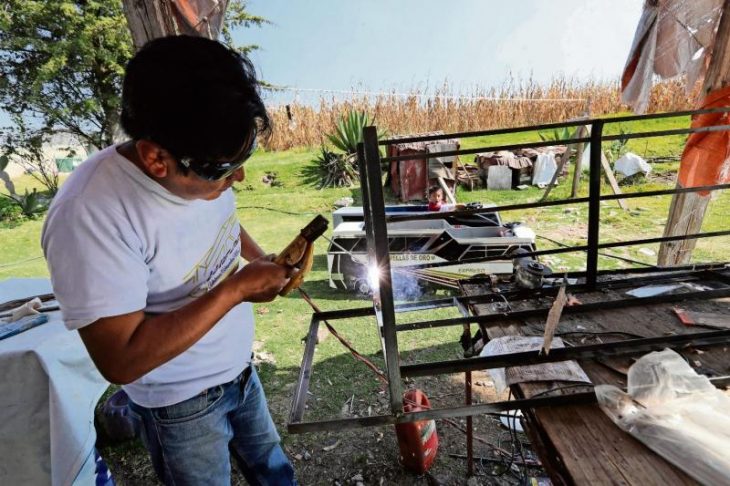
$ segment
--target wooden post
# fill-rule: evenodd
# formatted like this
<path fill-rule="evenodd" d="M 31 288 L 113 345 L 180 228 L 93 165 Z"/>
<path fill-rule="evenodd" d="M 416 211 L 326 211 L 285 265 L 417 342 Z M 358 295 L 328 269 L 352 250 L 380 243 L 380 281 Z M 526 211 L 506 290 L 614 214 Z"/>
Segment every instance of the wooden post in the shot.
<path fill-rule="evenodd" d="M 139 50 L 144 44 L 150 40 L 160 37 L 179 34 L 171 3 L 167 0 L 123 0 L 123 8 L 132 36 L 135 50 Z"/>
<path fill-rule="evenodd" d="M 566 150 L 560 158 L 560 161 L 557 166 L 556 170 L 541 199 L 540 202 L 546 201 L 552 189 L 555 185 L 566 164 L 568 163 L 571 155 L 575 147 L 574 144 L 567 144 Z M 584 137 L 586 133 L 586 127 L 582 125 L 577 128 L 575 137 L 580 138 Z M 576 166 L 580 162 L 578 158 L 576 158 Z"/>
<path fill-rule="evenodd" d="M 664 236 L 671 236 L 691 234 L 700 232 L 709 201 L 711 196 L 703 196 L 698 193 L 674 194 L 670 207 L 669 215 L 664 231 Z M 730 81 L 730 0 L 725 0 L 708 69 L 703 86 L 703 92 L 705 96 L 715 90 L 726 87 Z M 665 242 L 661 244 L 658 256 L 658 265 L 663 266 L 682 265 L 690 262 L 697 240 L 690 240 Z M 679 189 L 682 185 L 677 183 Z"/>
<path fill-rule="evenodd" d="M 621 191 L 609 162 L 606 157 L 602 151 L 601 156 L 601 164 L 606 178 L 614 194 L 621 194 Z M 628 210 L 628 207 L 624 199 L 618 199 L 617 202 L 620 208 L 624 210 Z"/>
<path fill-rule="evenodd" d="M 136 50 L 140 49 L 147 41 L 160 37 L 183 34 L 210 37 L 219 31 L 229 0 L 208 0 L 193 2 L 189 0 L 123 0 L 123 9 L 126 16 Z"/>
<path fill-rule="evenodd" d="M 585 143 L 580 142 L 577 146 L 576 157 L 574 167 L 574 174 L 572 184 L 571 194 L 571 198 L 576 198 L 578 190 L 581 174 L 582 169 L 581 165 L 581 161 L 585 148 Z M 587 132 L 586 127 L 582 127 L 584 130 L 583 134 Z"/>

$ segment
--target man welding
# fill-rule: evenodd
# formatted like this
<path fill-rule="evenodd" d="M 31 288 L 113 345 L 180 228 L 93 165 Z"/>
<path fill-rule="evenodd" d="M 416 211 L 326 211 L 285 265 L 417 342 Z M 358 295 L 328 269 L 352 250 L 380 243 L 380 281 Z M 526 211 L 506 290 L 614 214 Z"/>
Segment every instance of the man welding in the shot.
<path fill-rule="evenodd" d="M 158 476 L 165 484 L 230 485 L 230 454 L 235 457 L 249 484 L 296 484 L 292 466 L 281 448 L 259 379 L 250 361 L 254 331 L 252 302 L 271 302 L 288 282 L 292 268 L 274 263 L 238 223 L 231 185 L 244 179 L 243 164 L 256 149 L 256 137 L 269 131 L 269 120 L 258 91 L 254 68 L 248 59 L 217 42 L 197 37 L 180 36 L 157 39 L 146 44 L 127 65 L 123 88 L 121 123 L 130 140 L 98 151 L 70 176 L 52 203 L 41 239 L 50 270 L 53 287 L 68 329 L 77 330 L 100 372 L 111 382 L 121 384 L 133 402 L 130 407 L 143 423 L 143 438 Z M 249 263 L 240 266 L 241 256 Z"/>

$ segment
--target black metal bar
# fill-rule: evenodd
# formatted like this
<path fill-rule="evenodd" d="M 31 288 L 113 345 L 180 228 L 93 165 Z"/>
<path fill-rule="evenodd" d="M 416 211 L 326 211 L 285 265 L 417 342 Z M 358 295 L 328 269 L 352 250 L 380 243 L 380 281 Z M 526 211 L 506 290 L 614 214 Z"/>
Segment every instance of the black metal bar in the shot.
<path fill-rule="evenodd" d="M 689 281 L 700 278 L 724 278 L 717 270 L 726 270 L 726 264 L 714 263 L 715 264 L 691 265 L 667 268 L 633 268 L 629 272 L 641 274 L 650 273 L 657 275 L 652 275 L 597 282 L 597 290 L 628 288 L 658 282 L 672 282 Z M 427 310 L 438 308 L 449 307 L 456 305 L 464 314 L 465 305 L 472 304 L 484 304 L 496 302 L 531 299 L 546 297 L 552 297 L 557 294 L 559 287 L 545 287 L 534 290 L 513 290 L 505 292 L 493 292 L 478 295 L 450 297 L 396 305 L 395 309 L 397 313 Z M 367 315 L 375 315 L 372 308 L 356 308 L 312 314 L 321 321 L 361 317 L 365 314 L 364 310 L 368 310 Z M 627 269 L 599 270 L 599 276 L 606 276 L 627 273 Z M 586 286 L 581 284 L 568 285 L 568 289 L 574 292 L 582 292 L 586 290 Z M 585 276 L 585 271 L 565 273 L 569 278 L 580 278 Z"/>
<path fill-rule="evenodd" d="M 612 194 L 607 194 L 602 196 L 600 200 L 604 201 L 620 199 L 626 199 L 667 195 L 717 190 L 724 189 L 730 189 L 730 184 L 716 184 L 718 185 L 706 186 L 701 186 L 682 188 L 678 187 L 674 189 L 649 191 L 632 193 Z"/>
<path fill-rule="evenodd" d="M 730 329 L 723 330 L 644 338 L 629 339 L 615 342 L 551 349 L 548 355 L 535 351 L 522 352 L 465 359 L 405 365 L 401 367 L 402 377 L 430 376 L 439 374 L 456 373 L 498 368 L 519 365 L 519 366 L 573 360 L 599 358 L 646 352 L 662 349 L 666 347 L 675 348 L 688 345 L 701 346 L 730 342 Z"/>
<path fill-rule="evenodd" d="M 374 305 L 377 319 L 382 326 L 383 351 L 387 370 L 391 410 L 396 415 L 402 413 L 402 386 L 400 374 L 395 312 L 392 288 L 389 252 L 384 200 L 382 190 L 382 176 L 380 168 L 380 155 L 378 145 L 377 131 L 375 127 L 370 126 L 363 129 L 363 149 L 364 155 L 361 171 L 367 181 L 364 196 L 369 202 L 365 216 L 366 234 L 370 265 L 375 264 L 378 270 L 379 286 L 374 292 Z"/>
<path fill-rule="evenodd" d="M 602 138 L 606 141 L 625 140 L 639 138 L 648 138 L 696 133 L 722 131 L 730 130 L 730 125 L 714 125 L 714 126 L 690 128 L 688 129 L 677 129 L 657 131 L 631 133 L 619 135 L 608 135 Z"/>
<path fill-rule="evenodd" d="M 444 151 L 437 154 L 442 157 L 476 154 L 484 152 L 494 152 L 504 150 L 510 151 L 528 148 L 553 146 L 559 144 L 572 144 L 592 141 L 587 137 L 579 137 L 581 138 L 564 139 L 492 146 L 486 146 L 470 149 L 462 149 L 451 151 Z M 723 131 L 730 130 L 730 125 L 717 125 L 715 126 L 645 132 L 640 132 L 633 134 L 628 134 L 609 136 L 603 138 L 608 141 L 638 138 L 647 138 L 686 134 L 706 132 Z M 423 159 L 432 158 L 434 154 L 424 152 L 422 153 L 414 153 L 407 155 L 394 156 L 381 158 L 383 163 L 405 160 Z M 597 119 L 592 122 L 593 125 L 605 122 L 601 119 Z"/>
<path fill-rule="evenodd" d="M 602 243 L 597 246 L 601 249 L 626 246 L 630 246 L 642 244 L 647 244 L 668 241 L 672 241 L 707 238 L 728 235 L 730 234 L 730 230 L 726 230 L 724 231 L 720 231 L 680 235 L 666 237 L 646 238 L 648 239 L 631 240 L 619 242 Z"/>
<path fill-rule="evenodd" d="M 699 239 L 729 235 L 730 230 L 721 231 L 661 237 L 605 243 L 600 243 L 595 246 L 596 251 L 602 249 L 653 243 L 668 241 L 675 241 L 693 239 Z M 579 246 L 566 246 L 559 248 L 526 252 L 520 254 L 521 257 L 529 257 L 550 255 L 554 254 L 569 253 L 590 250 L 591 245 L 583 245 Z M 478 263 L 501 260 L 509 260 L 512 258 L 508 255 L 495 255 L 487 257 L 466 259 L 459 260 L 460 264 L 471 263 Z M 409 266 L 408 269 L 413 270 L 435 268 L 454 265 L 454 261 L 444 261 L 446 262 L 429 263 Z"/>
<path fill-rule="evenodd" d="M 334 320 L 346 318 L 352 318 L 373 316 L 375 313 L 374 307 L 363 307 L 361 308 L 346 309 L 330 311 L 316 312 L 312 315 L 321 321 L 328 320 Z"/>
<path fill-rule="evenodd" d="M 603 121 L 596 121 L 591 127 L 589 189 L 588 228 L 587 242 L 588 246 L 586 258 L 586 283 L 589 289 L 595 288 L 598 266 L 598 256 L 600 213 L 601 169 L 602 145 L 601 141 L 603 130 Z"/>
<path fill-rule="evenodd" d="M 302 420 L 306 404 L 307 394 L 312 373 L 313 360 L 317 338 L 317 334 L 320 322 L 316 317 L 312 317 L 305 345 L 305 348 L 300 369 L 293 400 L 289 420 L 290 423 L 299 422 Z"/>
<path fill-rule="evenodd" d="M 592 124 L 596 119 L 583 119 L 572 121 L 552 123 L 538 125 L 465 132 L 457 132 L 440 135 L 431 135 L 417 136 L 380 140 L 379 145 L 383 146 L 392 144 L 440 140 L 454 138 L 465 138 L 516 133 L 585 125 Z M 640 115 L 632 115 L 620 117 L 601 119 L 604 123 L 611 124 L 652 119 L 671 118 L 712 113 L 720 113 L 729 112 L 730 108 L 724 107 L 722 108 L 717 108 L 648 114 Z"/>
<path fill-rule="evenodd" d="M 553 146 L 560 143 L 575 143 L 590 142 L 590 138 L 586 137 L 572 139 L 544 141 L 482 147 L 477 148 L 438 152 L 437 154 L 429 153 L 414 153 L 407 155 L 384 157 L 381 160 L 382 164 L 396 161 L 420 159 L 427 159 L 436 156 L 441 157 L 476 154 L 489 151 L 494 152 L 502 150 L 513 150 L 529 148 Z"/>
<path fill-rule="evenodd" d="M 590 202 L 588 197 L 579 197 L 581 198 L 567 199 L 529 203 L 523 203 L 491 207 L 481 209 L 440 212 L 424 213 L 416 215 L 391 215 L 386 218 L 388 222 L 399 222 L 417 220 L 422 220 L 443 219 L 453 216 L 464 216 L 502 212 L 563 205 L 571 204 L 572 205 Z M 600 197 L 600 201 L 606 201 L 618 199 L 627 199 L 686 193 L 700 192 L 724 189 L 730 189 L 730 184 L 716 184 L 718 185 L 692 187 L 629 193 L 615 194 L 607 194 Z"/>
<path fill-rule="evenodd" d="M 288 432 L 293 434 L 300 433 L 326 431 L 336 431 L 357 428 L 388 425 L 426 420 L 461 417 L 496 413 L 519 409 L 525 410 L 547 406 L 555 406 L 589 404 L 595 402 L 595 394 L 591 392 L 564 395 L 505 401 L 467 406 L 404 413 L 398 416 L 384 415 L 346 419 L 338 419 L 312 422 L 288 423 Z"/>
<path fill-rule="evenodd" d="M 610 276 L 630 273 L 631 274 L 661 273 L 670 274 L 674 274 L 678 272 L 696 271 L 705 270 L 719 271 L 728 269 L 728 263 L 724 262 L 706 262 L 696 264 L 682 265 L 667 267 L 658 267 L 654 268 L 642 267 L 627 269 L 624 268 L 599 270 L 599 276 Z M 565 273 L 566 277 L 579 278 L 585 276 L 585 271 L 570 271 Z M 620 281 L 631 280 L 629 279 L 620 279 Z"/>
<path fill-rule="evenodd" d="M 467 457 L 467 476 L 472 476 L 474 473 L 473 448 L 473 423 L 472 416 L 470 415 L 466 417 L 466 427 L 467 435 L 466 433 Z M 472 404 L 472 372 L 465 372 L 465 406 L 470 407 Z"/>
<path fill-rule="evenodd" d="M 397 417 L 390 415 L 383 415 L 346 419 L 339 419 L 311 422 L 288 423 L 288 432 L 292 434 L 325 431 L 335 431 L 373 426 L 381 426 L 425 420 L 463 417 L 487 414 L 494 414 L 514 410 L 527 410 L 549 406 L 581 405 L 595 403 L 596 397 L 593 391 L 566 394 L 488 403 L 468 406 L 405 413 Z M 709 379 L 717 387 L 726 386 L 730 381 L 728 377 L 724 376 Z"/>
<path fill-rule="evenodd" d="M 611 308 L 615 308 L 692 300 L 704 300 L 718 298 L 730 297 L 730 287 L 725 288 L 693 292 L 661 295 L 649 297 L 612 300 L 571 306 L 563 308 L 563 314 L 582 313 Z M 519 319 L 547 315 L 551 307 L 539 308 L 506 312 L 495 314 L 416 322 L 403 324 L 396 326 L 397 331 L 409 331 L 429 328 L 444 327 L 474 323 L 486 324 L 492 322 L 508 319 Z"/>

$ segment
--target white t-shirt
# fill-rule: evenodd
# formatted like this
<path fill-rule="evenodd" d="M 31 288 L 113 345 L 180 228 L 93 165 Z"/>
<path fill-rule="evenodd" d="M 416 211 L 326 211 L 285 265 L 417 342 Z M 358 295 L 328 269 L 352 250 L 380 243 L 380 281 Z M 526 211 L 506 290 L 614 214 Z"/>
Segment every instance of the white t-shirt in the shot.
<path fill-rule="evenodd" d="M 66 325 L 71 330 L 79 329 L 101 318 L 143 310 L 147 313 L 165 313 L 179 308 L 206 292 L 239 267 L 241 249 L 239 223 L 236 216 L 234 197 L 230 189 L 213 201 L 186 200 L 174 195 L 146 175 L 112 146 L 97 153 L 79 167 L 63 185 L 52 203 L 43 229 L 42 244 L 49 266 L 54 292 L 60 304 Z M 133 382 L 123 387 L 135 403 L 147 407 L 167 406 L 194 396 L 207 388 L 232 380 L 249 364 L 254 333 L 253 313 L 251 303 L 242 303 L 234 308 L 188 350 Z"/>

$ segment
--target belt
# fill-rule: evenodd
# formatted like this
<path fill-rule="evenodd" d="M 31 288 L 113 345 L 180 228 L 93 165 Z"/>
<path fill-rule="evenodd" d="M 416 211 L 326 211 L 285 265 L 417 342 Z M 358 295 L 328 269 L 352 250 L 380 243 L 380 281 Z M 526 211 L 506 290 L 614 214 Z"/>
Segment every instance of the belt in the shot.
<path fill-rule="evenodd" d="M 252 364 L 249 364 L 232 382 L 238 382 L 240 391 L 242 394 L 250 377 L 252 372 Z"/>

